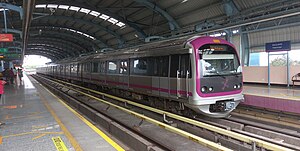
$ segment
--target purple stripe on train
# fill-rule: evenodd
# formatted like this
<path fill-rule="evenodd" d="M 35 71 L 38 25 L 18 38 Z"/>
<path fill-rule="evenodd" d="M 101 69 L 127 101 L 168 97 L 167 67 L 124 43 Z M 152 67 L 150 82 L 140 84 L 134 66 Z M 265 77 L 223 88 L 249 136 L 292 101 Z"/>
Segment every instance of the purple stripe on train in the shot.
<path fill-rule="evenodd" d="M 154 87 L 150 86 L 142 85 L 133 84 L 129 84 L 129 87 L 134 88 L 139 88 L 151 90 L 163 92 L 167 93 L 174 94 L 186 95 L 188 92 L 188 96 L 193 96 L 192 93 L 193 92 L 189 92 L 182 90 L 177 90 L 161 88 Z M 119 82 L 113 81 L 108 81 L 107 79 L 106 83 L 107 83 L 115 85 L 121 85 L 128 86 L 128 83 Z M 105 83 L 105 80 L 93 79 L 86 78 L 82 78 L 82 79 L 86 80 L 99 81 L 97 82 Z M 73 76 L 69 75 L 67 75 L 71 77 Z M 75 77 L 74 75 L 73 77 Z"/>

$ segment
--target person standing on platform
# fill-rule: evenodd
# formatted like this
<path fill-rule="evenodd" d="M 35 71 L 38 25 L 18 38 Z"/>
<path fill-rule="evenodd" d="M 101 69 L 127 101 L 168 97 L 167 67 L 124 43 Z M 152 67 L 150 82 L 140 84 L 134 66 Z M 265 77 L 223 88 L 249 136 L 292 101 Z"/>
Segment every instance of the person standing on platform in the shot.
<path fill-rule="evenodd" d="M 6 83 L 2 78 L 1 76 L 0 79 L 0 101 L 3 93 L 4 95 L 4 86 Z M 5 124 L 1 122 L 0 121 L 0 126 Z"/>
<path fill-rule="evenodd" d="M 18 70 L 18 74 L 20 81 L 22 81 L 23 73 L 22 69 L 20 67 Z"/>
<path fill-rule="evenodd" d="M 9 71 L 9 75 L 10 83 L 13 84 L 14 82 L 14 73 L 12 67 Z"/>
<path fill-rule="evenodd" d="M 13 76 L 15 84 L 17 84 L 17 78 L 18 72 L 15 67 L 12 69 L 13 73 L 14 76 Z"/>

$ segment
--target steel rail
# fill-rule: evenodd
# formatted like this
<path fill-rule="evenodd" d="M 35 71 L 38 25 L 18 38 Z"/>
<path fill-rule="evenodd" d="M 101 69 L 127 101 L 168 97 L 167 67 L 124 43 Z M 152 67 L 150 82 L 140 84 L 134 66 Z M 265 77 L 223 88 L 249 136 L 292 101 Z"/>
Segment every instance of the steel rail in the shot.
<path fill-rule="evenodd" d="M 58 81 L 62 83 L 68 84 L 68 85 L 80 88 L 100 95 L 114 99 L 119 101 L 145 109 L 162 115 L 165 115 L 172 118 L 203 128 L 235 139 L 251 144 L 255 143 L 255 145 L 266 149 L 273 150 L 277 150 L 284 151 L 282 150 L 288 151 L 292 151 L 292 149 L 287 148 L 274 144 L 255 138 L 254 138 L 241 134 L 231 131 L 224 129 L 211 125 L 198 121 L 172 113 L 165 111 L 160 110 L 155 108 L 144 105 L 118 97 L 108 94 L 93 90 L 80 86 L 56 79 Z M 57 82 L 55 82 L 61 85 L 63 85 Z"/>
<path fill-rule="evenodd" d="M 61 85 L 65 88 L 76 92 L 89 97 L 98 101 L 114 107 L 118 109 L 128 113 L 137 117 L 141 119 L 149 122 L 154 124 L 171 132 L 175 133 L 191 140 L 214 150 L 223 151 L 232 151 L 232 150 L 214 142 L 210 141 L 195 135 L 177 128 L 164 123 L 154 119 L 146 116 L 142 114 L 135 112 L 123 107 L 117 105 L 107 101 L 100 98 L 98 98 L 92 95 L 81 91 L 71 87 L 67 87 L 67 86 L 49 79 L 39 76 L 39 77 L 57 84 L 60 85 Z"/>

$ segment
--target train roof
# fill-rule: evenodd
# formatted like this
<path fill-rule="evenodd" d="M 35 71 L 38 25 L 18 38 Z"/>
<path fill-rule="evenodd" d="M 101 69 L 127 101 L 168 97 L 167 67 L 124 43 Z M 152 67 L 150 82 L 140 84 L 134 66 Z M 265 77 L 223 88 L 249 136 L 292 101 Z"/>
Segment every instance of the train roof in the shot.
<path fill-rule="evenodd" d="M 123 58 L 126 56 L 128 58 L 140 57 L 155 56 L 159 56 L 173 54 L 177 54 L 190 53 L 188 49 L 184 49 L 187 42 L 197 38 L 201 38 L 198 36 L 187 36 L 183 37 L 177 38 L 163 40 L 135 46 L 116 50 L 114 51 L 104 52 L 93 54 L 88 55 L 75 58 L 66 59 L 58 62 L 57 63 L 81 62 L 85 62 L 90 61 L 101 59 L 107 59 L 111 60 Z M 202 38 L 207 38 L 207 36 L 203 36 Z"/>

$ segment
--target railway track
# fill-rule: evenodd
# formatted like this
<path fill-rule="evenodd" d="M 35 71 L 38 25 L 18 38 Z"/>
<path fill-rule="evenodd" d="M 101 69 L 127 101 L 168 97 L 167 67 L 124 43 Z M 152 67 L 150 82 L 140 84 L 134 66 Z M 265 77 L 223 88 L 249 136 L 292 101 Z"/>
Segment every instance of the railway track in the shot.
<path fill-rule="evenodd" d="M 106 99 L 106 103 L 119 109 L 120 107 L 113 105 L 122 105 L 126 109 L 128 113 L 133 114 L 130 112 L 139 112 L 134 116 L 136 116 L 145 121 L 149 122 L 153 120 L 160 121 L 164 121 L 164 123 L 161 122 L 160 124 L 156 123 L 160 127 L 182 136 L 197 143 L 199 143 L 210 148 L 214 150 L 227 150 L 227 148 L 237 150 L 259 150 L 263 149 L 270 150 L 299 150 L 298 146 L 280 141 L 276 141 L 272 139 L 268 139 L 263 136 L 245 131 L 244 130 L 246 125 L 233 120 L 235 118 L 223 119 L 208 119 L 195 117 L 194 119 L 189 118 L 178 115 L 140 104 L 138 103 L 114 96 L 86 88 L 58 80 L 55 82 L 45 78 L 46 77 L 36 77 L 35 78 L 43 79 L 44 82 L 47 81 L 56 87 L 70 94 L 76 92 L 76 94 L 71 94 L 77 97 L 83 95 L 87 96 L 95 100 L 101 101 L 98 98 Z M 252 129 L 247 124 L 247 129 Z M 209 140 L 209 142 L 202 142 L 205 140 Z M 217 145 L 212 143 L 213 140 Z M 147 117 L 151 115 L 151 119 Z M 222 149 L 217 147 L 224 147 Z M 111 104 L 112 102 L 117 104 Z M 157 143 L 161 145 L 160 142 Z M 171 150 L 173 149 L 167 148 Z M 145 117 L 143 116 L 148 115 Z"/>

